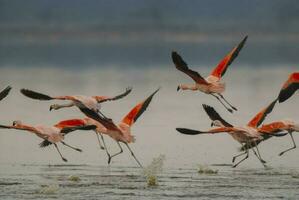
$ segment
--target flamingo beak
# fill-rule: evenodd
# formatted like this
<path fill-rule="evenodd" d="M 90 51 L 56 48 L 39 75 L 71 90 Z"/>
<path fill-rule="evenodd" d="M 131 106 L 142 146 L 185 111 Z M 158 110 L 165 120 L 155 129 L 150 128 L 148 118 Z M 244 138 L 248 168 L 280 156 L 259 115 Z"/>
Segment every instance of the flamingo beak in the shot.
<path fill-rule="evenodd" d="M 178 86 L 177 89 L 178 92 L 180 90 L 180 86 Z"/>
<path fill-rule="evenodd" d="M 211 126 L 212 127 L 213 127 L 214 123 L 212 121 Z"/>
<path fill-rule="evenodd" d="M 52 104 L 49 109 L 50 112 L 53 108 L 52 106 Z"/>

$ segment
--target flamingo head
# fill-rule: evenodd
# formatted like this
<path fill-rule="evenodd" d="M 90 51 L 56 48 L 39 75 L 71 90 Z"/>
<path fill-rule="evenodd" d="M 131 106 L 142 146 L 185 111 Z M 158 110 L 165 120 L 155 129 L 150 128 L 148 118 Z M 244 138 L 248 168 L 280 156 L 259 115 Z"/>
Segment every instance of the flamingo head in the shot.
<path fill-rule="evenodd" d="M 17 126 L 22 124 L 23 123 L 19 120 L 15 120 L 14 122 L 13 120 L 13 126 Z"/>
<path fill-rule="evenodd" d="M 52 109 L 57 110 L 60 108 L 58 104 L 54 104 L 50 106 L 49 111 L 54 110 Z"/>

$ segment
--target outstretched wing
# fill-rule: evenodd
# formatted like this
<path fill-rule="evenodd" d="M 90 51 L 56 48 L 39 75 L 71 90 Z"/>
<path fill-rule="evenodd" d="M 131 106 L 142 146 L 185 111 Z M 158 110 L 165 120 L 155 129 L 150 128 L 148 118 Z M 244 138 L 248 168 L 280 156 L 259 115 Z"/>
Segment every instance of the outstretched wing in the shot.
<path fill-rule="evenodd" d="M 200 84 L 204 84 L 208 85 L 208 83 L 199 73 L 188 68 L 187 64 L 185 62 L 180 55 L 176 52 L 172 52 L 172 58 L 173 62 L 178 70 L 179 70 L 191 77 L 196 83 Z"/>
<path fill-rule="evenodd" d="M 263 109 L 253 117 L 247 125 L 251 127 L 254 127 L 255 128 L 259 126 L 265 119 L 267 115 L 271 113 L 277 101 L 277 99 L 275 99 L 272 103 L 265 108 Z"/>
<path fill-rule="evenodd" d="M 108 101 L 112 101 L 120 99 L 128 95 L 132 90 L 132 88 L 131 87 L 127 87 L 125 92 L 119 95 L 113 97 L 101 96 L 97 96 L 93 97 L 97 100 L 98 103 L 102 103 Z"/>
<path fill-rule="evenodd" d="M 233 127 L 230 123 L 226 122 L 216 111 L 213 107 L 209 106 L 210 105 L 203 104 L 203 107 L 205 111 L 209 117 L 212 121 L 218 120 L 219 121 L 226 127 Z"/>
<path fill-rule="evenodd" d="M 278 98 L 280 103 L 285 101 L 293 95 L 299 88 L 299 72 L 295 72 L 291 74 L 288 79 L 284 84 L 281 90 L 280 91 Z"/>
<path fill-rule="evenodd" d="M 2 91 L 0 93 L 0 101 L 6 97 L 9 93 L 12 88 L 9 86 L 7 87 Z"/>
<path fill-rule="evenodd" d="M 62 135 L 65 135 L 71 132 L 78 130 L 92 130 L 96 129 L 96 126 L 94 125 L 88 125 L 84 126 L 80 126 L 66 127 L 62 128 L 60 132 L 64 134 Z"/>
<path fill-rule="evenodd" d="M 130 126 L 137 121 L 137 120 L 147 108 L 149 105 L 154 95 L 158 92 L 160 88 L 154 92 L 146 99 L 134 107 L 122 120 L 122 122 Z"/>
<path fill-rule="evenodd" d="M 219 127 L 221 128 L 217 128 L 211 129 L 207 131 L 202 131 L 190 129 L 184 128 L 176 128 L 177 131 L 183 134 L 192 135 L 205 134 L 209 134 L 222 133 L 232 131 L 232 128 L 230 127 Z"/>
<path fill-rule="evenodd" d="M 248 37 L 249 36 L 245 36 L 245 37 L 230 53 L 224 57 L 214 70 L 211 73 L 211 75 L 216 77 L 220 79 L 225 73 L 228 67 L 234 60 L 239 54 L 239 53 L 243 47 Z"/>

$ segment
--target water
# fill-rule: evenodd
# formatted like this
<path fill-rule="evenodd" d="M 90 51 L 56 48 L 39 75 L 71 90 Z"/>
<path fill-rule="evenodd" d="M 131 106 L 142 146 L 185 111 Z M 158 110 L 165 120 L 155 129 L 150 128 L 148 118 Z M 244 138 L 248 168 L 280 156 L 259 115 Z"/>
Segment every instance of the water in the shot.
<path fill-rule="evenodd" d="M 204 130 L 210 128 L 210 121 L 202 109 L 203 103 L 213 106 L 228 122 L 239 125 L 245 124 L 259 111 L 274 99 L 290 72 L 298 70 L 294 67 L 284 66 L 273 68 L 265 66 L 255 70 L 250 66 L 240 66 L 233 64 L 225 75 L 224 80 L 228 86 L 224 96 L 240 110 L 231 115 L 212 97 L 200 93 L 188 92 L 177 92 L 176 88 L 179 83 L 191 83 L 190 79 L 175 69 L 171 63 L 167 66 L 156 66 L 147 69 L 141 68 L 122 69 L 112 66 L 77 70 L 53 68 L 40 69 L 35 67 L 25 69 L 17 68 L 1 68 L 0 85 L 3 88 L 9 84 L 13 87 L 10 95 L 0 103 L 0 124 L 9 124 L 18 119 L 30 124 L 44 124 L 51 125 L 64 119 L 85 117 L 75 108 L 49 112 L 49 107 L 53 102 L 40 102 L 26 98 L 17 91 L 22 88 L 28 88 L 54 95 L 77 94 L 98 95 L 114 95 L 124 91 L 127 86 L 133 86 L 133 92 L 125 98 L 116 102 L 104 103 L 102 111 L 117 122 L 135 105 L 161 86 L 160 90 L 144 113 L 132 127 L 132 131 L 136 138 L 136 143 L 130 145 L 143 166 L 149 166 L 155 158 L 161 154 L 165 155 L 163 170 L 156 174 L 158 186 L 148 187 L 146 178 L 124 145 L 124 153 L 113 159 L 110 168 L 107 164 L 106 153 L 99 148 L 94 133 L 80 131 L 67 135 L 65 142 L 83 149 L 82 154 L 60 145 L 62 154 L 68 159 L 68 163 L 62 162 L 54 147 L 39 149 L 38 144 L 42 141 L 30 133 L 13 130 L 0 130 L 0 199 L 95 199 L 103 197 L 107 199 L 122 199 L 126 197 L 133 199 L 207 199 L 211 198 L 226 199 L 240 198 L 245 199 L 299 199 L 299 171 L 298 148 L 279 158 L 278 153 L 292 145 L 289 136 L 271 139 L 261 144 L 260 150 L 270 169 L 265 169 L 253 155 L 236 169 L 229 167 L 233 155 L 237 154 L 238 144 L 227 134 L 192 136 L 180 135 L 174 128 L 183 127 Z M 265 122 L 286 118 L 298 119 L 297 109 L 299 100 L 296 93 L 289 101 L 276 106 Z M 214 170 L 218 170 L 218 174 L 198 174 L 198 165 L 204 165 Z M 115 142 L 106 137 L 107 144 L 110 152 L 117 152 L 118 148 Z M 205 75 L 209 74 L 210 68 L 201 66 L 193 68 Z M 294 134 L 295 140 L 298 141 L 298 135 Z"/>
<path fill-rule="evenodd" d="M 220 171 L 216 174 L 199 174 L 196 169 L 190 168 L 167 168 L 159 177 L 159 185 L 155 187 L 148 187 L 144 176 L 141 175 L 141 169 L 134 167 L 113 167 L 90 165 L 1 165 L 0 190 L 0 197 L 2 200 L 15 199 L 97 199 L 101 198 L 110 199 L 121 199 L 125 198 L 134 199 L 221 199 L 297 199 L 299 194 L 299 178 L 293 178 L 292 175 L 299 172 L 292 169 L 281 169 L 281 168 L 269 170 L 259 169 L 233 169 L 229 167 L 212 167 Z M 80 181 L 74 182 L 67 178 L 74 175 L 80 177 Z"/>

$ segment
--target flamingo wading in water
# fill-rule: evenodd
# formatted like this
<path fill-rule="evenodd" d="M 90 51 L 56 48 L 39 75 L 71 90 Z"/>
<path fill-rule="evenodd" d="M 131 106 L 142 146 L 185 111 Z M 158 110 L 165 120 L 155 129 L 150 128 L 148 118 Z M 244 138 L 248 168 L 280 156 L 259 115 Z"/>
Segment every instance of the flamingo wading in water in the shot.
<path fill-rule="evenodd" d="M 189 76 L 195 81 L 195 84 L 181 84 L 177 87 L 177 91 L 181 90 L 198 90 L 207 94 L 214 96 L 228 111 L 232 113 L 234 109 L 236 111 L 238 110 L 233 106 L 225 99 L 221 93 L 223 93 L 225 89 L 225 83 L 221 82 L 221 78 L 225 73 L 228 67 L 234 60 L 236 58 L 243 47 L 247 39 L 247 35 L 229 54 L 225 56 L 217 66 L 211 73 L 207 78 L 203 78 L 199 73 L 190 69 L 187 64 L 177 52 L 172 52 L 172 59 L 174 64 L 176 68 Z M 229 108 L 221 101 L 223 100 L 232 108 Z"/>
<path fill-rule="evenodd" d="M 117 125 L 110 119 L 102 117 L 92 110 L 88 108 L 83 105 L 78 107 L 88 118 L 83 119 L 79 124 L 83 122 L 84 125 L 96 125 L 96 132 L 101 135 L 104 145 L 106 144 L 103 139 L 102 134 L 106 134 L 116 141 L 120 149 L 119 152 L 112 155 L 108 152 L 106 146 L 105 147 L 108 158 L 108 163 L 110 163 L 111 159 L 116 156 L 123 152 L 122 146 L 121 148 L 120 142 L 125 144 L 129 151 L 140 167 L 143 167 L 129 146 L 129 143 L 135 142 L 135 137 L 131 133 L 131 127 L 143 113 L 149 105 L 154 95 L 158 92 L 160 88 L 159 88 L 143 101 L 139 103 L 123 118 L 121 122 Z"/>
<path fill-rule="evenodd" d="M 103 96 L 85 96 L 81 95 L 67 96 L 54 96 L 54 97 L 40 93 L 31 90 L 25 89 L 21 89 L 21 93 L 26 96 L 33 99 L 42 100 L 67 100 L 71 101 L 71 102 L 67 104 L 63 104 L 59 105 L 60 104 L 54 104 L 50 106 L 50 112 L 52 109 L 57 110 L 66 107 L 78 106 L 83 104 L 86 107 L 96 112 L 101 114 L 104 118 L 105 116 L 100 112 L 101 104 L 102 103 L 108 101 L 112 101 L 120 99 L 128 95 L 132 90 L 132 88 L 127 88 L 125 92 L 119 95 L 113 97 Z"/>
<path fill-rule="evenodd" d="M 68 126 L 66 127 L 62 121 L 51 127 L 43 125 L 39 125 L 33 126 L 25 124 L 20 121 L 14 121 L 12 126 L 0 125 L 0 128 L 7 129 L 12 129 L 28 131 L 43 139 L 44 141 L 40 143 L 40 147 L 45 147 L 54 144 L 55 147 L 63 161 L 67 162 L 67 159 L 63 157 L 57 145 L 59 142 L 68 147 L 77 151 L 82 152 L 82 150 L 78 148 L 73 147 L 67 144 L 63 141 L 66 134 L 76 130 L 91 130 L 95 128 L 96 127 L 92 125 L 84 126 L 71 126 L 73 127 Z"/>

